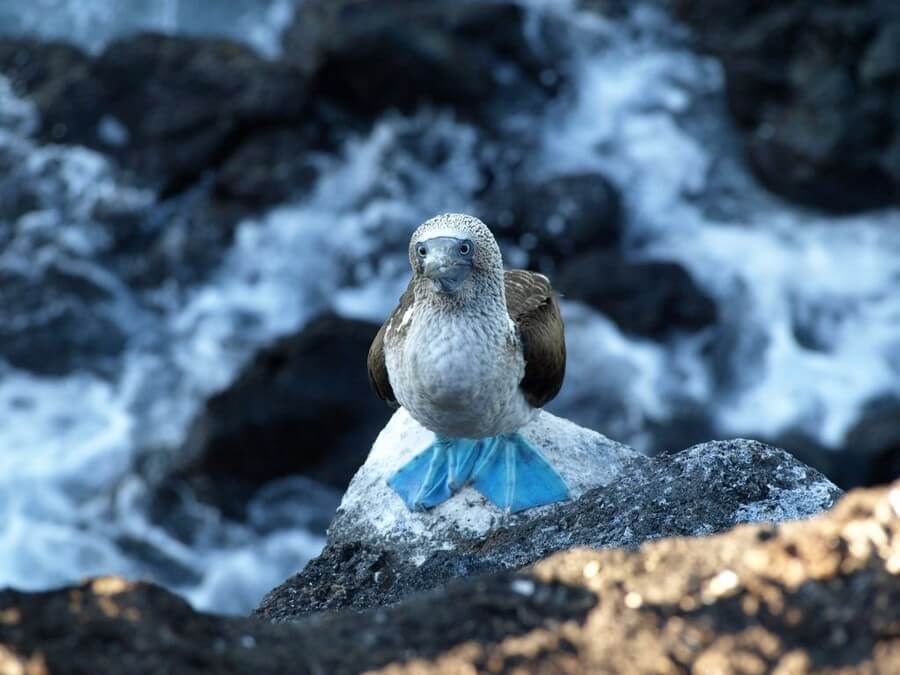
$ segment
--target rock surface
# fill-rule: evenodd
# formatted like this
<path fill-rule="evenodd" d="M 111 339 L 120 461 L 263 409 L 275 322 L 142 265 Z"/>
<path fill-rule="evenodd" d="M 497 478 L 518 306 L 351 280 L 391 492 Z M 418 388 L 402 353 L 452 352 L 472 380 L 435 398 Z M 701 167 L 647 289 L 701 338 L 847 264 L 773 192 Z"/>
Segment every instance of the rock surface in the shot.
<path fill-rule="evenodd" d="M 39 593 L 0 592 L 0 658 L 8 672 L 69 674 L 90 672 L 269 673 L 356 673 L 378 669 L 386 673 L 519 672 L 656 674 L 681 672 L 890 673 L 900 668 L 900 483 L 888 488 L 852 492 L 829 513 L 804 522 L 744 526 L 714 537 L 672 539 L 647 543 L 638 550 L 578 550 L 559 553 L 518 574 L 504 573 L 456 582 L 452 587 L 405 600 L 399 607 L 317 615 L 292 624 L 279 625 L 246 619 L 227 619 L 193 612 L 184 602 L 157 587 L 104 577 L 77 587 Z"/>
<path fill-rule="evenodd" d="M 484 120 L 490 107 L 514 101 L 518 110 L 557 91 L 561 78 L 559 53 L 554 53 L 546 34 L 549 28 L 541 23 L 528 23 L 526 10 L 516 2 L 421 2 L 417 0 L 313 0 L 302 4 L 283 37 L 284 57 L 310 75 L 310 95 L 331 101 L 343 108 L 369 118 L 391 107 L 408 112 L 423 103 L 449 105 L 465 116 Z"/>
<path fill-rule="evenodd" d="M 777 3 L 760 3 L 753 0 L 677 0 L 679 14 L 696 27 L 699 42 L 721 58 L 726 74 L 729 105 L 736 120 L 743 128 L 748 158 L 756 173 L 769 188 L 789 198 L 815 206 L 846 211 L 900 203 L 900 7 L 891 0 L 869 0 L 851 3 L 834 0 L 812 3 L 801 0 Z"/>
<path fill-rule="evenodd" d="M 590 251 L 573 258 L 563 266 L 556 284 L 557 289 L 568 299 L 584 301 L 607 315 L 625 331 L 658 338 L 674 331 L 695 331 L 714 324 L 718 317 L 717 304 L 697 284 L 681 265 L 668 261 L 629 261 L 617 254 L 601 251 Z"/>
<path fill-rule="evenodd" d="M 490 224 L 498 238 L 512 241 L 528 255 L 529 268 L 540 270 L 553 278 L 566 261 L 583 252 L 614 249 L 620 243 L 625 227 L 619 191 L 611 181 L 599 172 L 576 172 L 537 181 L 521 178 L 494 187 L 480 214 L 485 222 Z"/>
<path fill-rule="evenodd" d="M 883 484 L 893 480 L 900 476 L 900 398 L 888 395 L 873 399 L 865 405 L 859 420 L 848 431 L 843 442 L 847 453 L 851 453 L 857 464 L 868 470 L 867 474 L 858 482 L 868 484 Z"/>
<path fill-rule="evenodd" d="M 117 322 L 119 316 L 111 293 L 87 277 L 55 265 L 42 265 L 38 263 L 29 268 L 0 269 L 0 313 L 6 320 L 0 321 L 0 353 L 11 365 L 43 375 L 61 375 L 78 368 L 110 372 L 114 366 L 113 358 L 125 347 L 125 336 Z"/>
<path fill-rule="evenodd" d="M 829 507 L 841 492 L 823 476 L 781 450 L 753 441 L 744 440 L 704 443 L 675 454 L 648 458 L 596 436 L 597 454 L 578 479 L 575 501 L 545 507 L 505 520 L 476 493 L 458 495 L 426 515 L 410 513 L 383 482 L 399 458 L 385 465 L 386 440 L 398 436 L 405 442 L 422 448 L 429 439 L 401 410 L 381 436 L 370 458 L 352 483 L 329 531 L 328 542 L 322 554 L 263 600 L 257 615 L 280 621 L 293 620 L 307 612 L 350 607 L 356 609 L 393 604 L 416 591 L 434 588 L 456 577 L 521 567 L 557 551 L 578 547 L 625 547 L 662 537 L 712 534 L 745 522 L 778 521 L 809 516 Z M 566 479 L 571 480 L 573 467 L 557 465 Z"/>
<path fill-rule="evenodd" d="M 212 397 L 194 421 L 180 456 L 185 462 L 179 471 L 180 477 L 217 483 L 232 481 L 257 486 L 274 479 L 298 473 L 343 490 L 365 459 L 372 440 L 384 425 L 391 411 L 370 390 L 364 365 L 368 348 L 379 326 L 367 322 L 347 320 L 328 313 L 310 322 L 301 330 L 262 350 L 230 387 Z"/>
<path fill-rule="evenodd" d="M 289 64 L 268 61 L 244 46 L 224 40 L 144 34 L 112 43 L 93 60 L 70 48 L 24 40 L 6 40 L 0 43 L 0 71 L 12 77 L 15 88 L 33 97 L 41 114 L 40 135 L 50 141 L 86 145 L 111 155 L 166 193 L 178 193 L 225 157 L 250 128 L 300 121 L 306 102 L 305 79 Z"/>
<path fill-rule="evenodd" d="M 411 558 L 420 557 L 459 541 L 478 540 L 504 522 L 527 522 L 540 514 L 555 511 L 554 504 L 515 515 L 507 514 L 492 504 L 471 486 L 465 488 L 444 503 L 426 512 L 410 512 L 401 499 L 387 484 L 388 478 L 434 440 L 434 434 L 417 423 L 402 407 L 393 416 L 376 440 L 365 462 L 353 478 L 330 529 L 332 541 L 375 543 Z M 541 410 L 534 420 L 519 431 L 526 439 L 540 449 L 566 482 L 573 498 L 577 498 L 587 490 L 608 483 L 617 476 L 625 461 L 637 454 L 633 449 L 610 440 L 598 433 Z"/>

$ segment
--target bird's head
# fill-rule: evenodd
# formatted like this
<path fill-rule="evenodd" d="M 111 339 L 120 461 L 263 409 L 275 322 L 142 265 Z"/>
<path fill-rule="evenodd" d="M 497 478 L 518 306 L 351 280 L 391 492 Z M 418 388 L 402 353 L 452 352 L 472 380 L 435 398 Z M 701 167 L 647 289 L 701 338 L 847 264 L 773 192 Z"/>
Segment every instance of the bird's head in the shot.
<path fill-rule="evenodd" d="M 500 250 L 492 234 L 485 224 L 475 217 L 463 214 L 442 214 L 427 221 L 418 227 L 410 239 L 409 256 L 417 286 L 437 295 L 447 297 L 464 297 L 489 285 L 502 287 L 503 270 Z"/>

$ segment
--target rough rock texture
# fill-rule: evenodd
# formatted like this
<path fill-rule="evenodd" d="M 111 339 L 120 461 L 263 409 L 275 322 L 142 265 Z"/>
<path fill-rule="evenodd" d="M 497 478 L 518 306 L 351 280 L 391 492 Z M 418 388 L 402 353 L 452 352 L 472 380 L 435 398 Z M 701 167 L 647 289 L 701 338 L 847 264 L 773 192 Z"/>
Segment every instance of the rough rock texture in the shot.
<path fill-rule="evenodd" d="M 614 253 L 591 251 L 574 258 L 563 266 L 556 284 L 557 289 L 568 299 L 584 301 L 607 315 L 626 331 L 653 337 L 660 337 L 672 331 L 701 329 L 715 323 L 718 317 L 718 310 L 715 302 L 693 280 L 689 273 L 677 263 L 666 261 L 629 261 Z"/>
<path fill-rule="evenodd" d="M 479 539 L 502 522 L 525 522 L 557 508 L 552 505 L 530 510 L 522 514 L 508 515 L 488 501 L 472 487 L 467 487 L 439 506 L 427 512 L 410 512 L 401 499 L 386 483 L 389 477 L 433 441 L 434 435 L 415 421 L 404 408 L 395 411 L 390 421 L 378 436 L 365 462 L 353 478 L 330 529 L 332 541 L 376 543 L 411 557 L 421 557 L 457 541 Z M 542 410 L 534 420 L 520 430 L 523 436 L 542 451 L 566 482 L 573 497 L 577 498 L 587 490 L 608 483 L 618 475 L 625 461 L 638 453 L 610 439 Z"/>
<path fill-rule="evenodd" d="M 512 672 L 657 674 L 662 673 L 892 673 L 900 671 L 900 483 L 890 488 L 853 492 L 829 513 L 811 520 L 779 525 L 750 525 L 715 537 L 671 539 L 647 543 L 638 550 L 578 550 L 557 554 L 518 574 L 503 573 L 460 581 L 445 589 L 411 598 L 394 608 L 317 615 L 292 624 L 278 625 L 245 619 L 227 619 L 195 613 L 185 603 L 157 587 L 104 577 L 77 587 L 33 594 L 8 591 L 0 593 L 0 661 L 6 672 L 67 674 L 107 672 L 150 673 L 357 673 L 377 668 L 386 673 Z"/>
<path fill-rule="evenodd" d="M 837 448 L 825 446 L 803 430 L 787 430 L 770 441 L 775 445 L 788 448 L 798 459 L 816 468 L 829 477 L 843 489 L 869 485 L 882 485 L 900 478 L 900 399 L 893 395 L 876 396 L 863 406 L 858 420 L 848 430 Z"/>
<path fill-rule="evenodd" d="M 379 326 L 326 314 L 314 320 L 294 335 L 285 337 L 260 352 L 231 386 L 211 398 L 193 423 L 180 456 L 186 461 L 179 474 L 195 481 L 236 481 L 257 486 L 272 479 L 298 473 L 343 490 L 365 458 L 371 443 L 387 419 L 391 411 L 371 393 L 364 364 L 371 340 Z"/>
<path fill-rule="evenodd" d="M 396 603 L 412 592 L 433 588 L 452 578 L 528 565 L 551 553 L 579 546 L 606 547 L 634 546 L 659 537 L 712 534 L 745 522 L 778 521 L 809 516 L 829 507 L 841 492 L 818 472 L 803 465 L 783 451 L 754 441 L 737 440 L 702 444 L 675 454 L 649 458 L 612 446 L 612 470 L 591 478 L 592 468 L 584 472 L 589 481 L 605 486 L 586 491 L 576 501 L 549 506 L 502 522 L 491 506 L 465 495 L 455 497 L 428 515 L 411 514 L 382 484 L 386 470 L 377 463 L 385 445 L 383 436 L 348 492 L 329 533 L 328 543 L 322 554 L 263 600 L 257 614 L 278 621 L 291 620 L 310 611 L 350 607 L 357 609 Z M 465 530 L 450 527 L 453 521 L 463 524 Z M 416 433 L 417 445 L 426 440 Z M 430 523 L 434 533 L 423 530 Z"/>
<path fill-rule="evenodd" d="M 803 203 L 843 211 L 900 203 L 900 6 L 893 0 L 868 0 L 850 3 L 839 0 L 762 3 L 751 0 L 676 0 L 679 14 L 695 27 L 699 43 L 720 57 L 726 71 L 729 106 L 737 122 L 742 126 L 748 157 L 759 178 L 774 191 Z"/>

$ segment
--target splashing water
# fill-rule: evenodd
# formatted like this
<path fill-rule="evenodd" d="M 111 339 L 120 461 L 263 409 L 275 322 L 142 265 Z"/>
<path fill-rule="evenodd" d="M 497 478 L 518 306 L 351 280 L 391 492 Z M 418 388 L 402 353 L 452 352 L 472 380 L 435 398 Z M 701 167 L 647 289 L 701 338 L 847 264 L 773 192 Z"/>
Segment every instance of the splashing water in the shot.
<path fill-rule="evenodd" d="M 287 26 L 299 0 L 230 0 L 220 3 L 171 0 L 92 0 L 88 2 L 73 2 L 69 0 L 36 0 L 26 3 L 16 0 L 0 0 L 0 34 L 17 35 L 32 35 L 45 39 L 74 41 L 90 51 L 97 52 L 113 39 L 138 31 L 152 31 L 201 35 L 219 35 L 246 42 L 263 54 L 272 57 L 279 55 L 279 37 Z"/>
<path fill-rule="evenodd" d="M 346 316 L 381 320 L 390 310 L 406 281 L 405 239 L 416 224 L 437 212 L 469 210 L 480 187 L 477 131 L 446 113 L 426 109 L 411 118 L 387 114 L 367 135 L 349 140 L 339 155 L 322 159 L 322 174 L 312 195 L 240 225 L 217 270 L 206 281 L 182 291 L 134 291 L 107 263 L 111 227 L 96 215 L 98 203 L 134 211 L 151 207 L 156 196 L 128 182 L 102 156 L 82 148 L 37 145 L 32 139 L 36 112 L 0 79 L 0 158 L 10 157 L 18 170 L 5 179 L 34 192 L 34 205 L 5 223 L 0 210 L 0 271 L 40 277 L 57 268 L 101 291 L 100 319 L 121 334 L 125 347 L 68 374 L 39 376 L 0 364 L 0 585 L 37 589 L 104 572 L 152 578 L 184 594 L 200 608 L 245 613 L 268 590 L 318 552 L 338 496 L 299 477 L 271 484 L 252 499 L 247 522 L 235 523 L 185 494 L 160 498 L 133 467 L 144 452 L 164 455 L 179 446 L 191 417 L 209 394 L 227 385 L 257 348 L 292 330 L 329 305 Z M 725 119 L 720 68 L 713 60 L 690 53 L 670 19 L 653 8 L 636 8 L 625 26 L 584 13 L 550 8 L 565 13 L 575 47 L 574 94 L 529 122 L 542 147 L 533 162 L 546 176 L 589 168 L 602 170 L 621 186 L 629 219 L 629 254 L 640 257 L 678 260 L 718 302 L 724 328 L 660 343 L 624 335 L 606 318 L 579 303 L 564 303 L 571 369 L 553 411 L 645 448 L 647 422 L 664 421 L 688 403 L 709 411 L 723 434 L 773 435 L 792 426 L 804 429 L 827 444 L 837 444 L 867 398 L 900 387 L 900 213 L 893 210 L 846 218 L 828 217 L 788 205 L 762 191 L 744 171 L 737 142 Z M 84 4 L 73 34 L 94 50 L 112 36 L 142 26 L 182 30 L 202 23 L 187 3 L 132 3 L 119 14 L 102 2 Z M 254 29 L 211 27 L 211 31 L 248 35 L 251 42 L 271 55 L 290 3 L 261 1 L 234 3 Z M 9 22 L 11 3 L 0 2 L 0 24 L 15 32 L 36 31 L 38 10 L 50 13 L 44 0 Z M 42 21 L 40 34 L 51 37 L 62 27 Z"/>

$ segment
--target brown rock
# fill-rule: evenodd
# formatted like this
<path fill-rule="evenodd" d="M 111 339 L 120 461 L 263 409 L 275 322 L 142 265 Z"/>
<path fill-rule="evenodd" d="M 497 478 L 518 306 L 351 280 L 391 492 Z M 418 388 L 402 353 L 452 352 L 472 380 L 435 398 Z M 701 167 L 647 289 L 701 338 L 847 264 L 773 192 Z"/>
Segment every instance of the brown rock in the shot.
<path fill-rule="evenodd" d="M 458 582 L 441 592 L 412 597 L 393 609 L 320 614 L 293 624 L 276 625 L 244 619 L 228 619 L 195 613 L 184 603 L 158 588 L 104 577 L 77 587 L 41 593 L 0 592 L 0 662 L 5 672 L 254 673 L 353 673 L 380 668 L 383 673 L 824 673 L 900 673 L 900 482 L 886 488 L 852 492 L 829 513 L 811 520 L 778 525 L 747 525 L 713 537 L 667 539 L 646 544 L 638 550 L 570 551 L 554 555 L 521 575 L 501 574 Z"/>
<path fill-rule="evenodd" d="M 571 622 L 488 645 L 464 644 L 432 661 L 417 660 L 383 669 L 385 673 L 457 673 L 473 666 L 493 672 L 591 673 L 900 673 L 900 482 L 891 489 L 856 491 L 841 501 L 829 515 L 779 526 L 741 526 L 729 533 L 705 539 L 679 538 L 646 544 L 638 552 L 577 550 L 554 555 L 531 569 L 535 579 L 544 584 L 557 583 L 588 588 L 599 600 L 582 623 Z"/>

